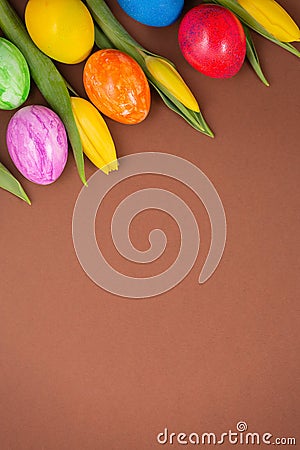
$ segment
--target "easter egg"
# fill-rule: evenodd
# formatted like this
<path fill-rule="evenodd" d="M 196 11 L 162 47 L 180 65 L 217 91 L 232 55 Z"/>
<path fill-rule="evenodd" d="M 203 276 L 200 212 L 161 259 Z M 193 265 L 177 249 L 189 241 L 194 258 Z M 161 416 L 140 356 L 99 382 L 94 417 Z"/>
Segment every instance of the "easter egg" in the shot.
<path fill-rule="evenodd" d="M 68 144 L 66 132 L 63 124 L 61 120 L 53 111 L 46 107 L 38 105 L 30 105 L 22 108 L 15 113 L 11 119 L 8 125 L 6 137 L 7 147 L 12 160 L 19 171 L 29 180 L 37 184 L 46 185 L 55 182 L 61 174 L 66 164 L 68 152 Z"/>
<path fill-rule="evenodd" d="M 4 38 L 0 38 L 0 109 L 6 110 L 10 110 L 20 107 L 26 100 L 30 90 L 30 72 L 25 58 L 16 46 Z"/>
<path fill-rule="evenodd" d="M 143 71 L 136 61 L 128 55 L 120 51 L 111 49 L 97 51 L 89 57 L 85 65 L 83 75 L 84 86 L 87 94 L 92 103 L 105 115 L 119 122 L 127 124 L 135 124 L 144 120 L 148 115 L 151 101 L 149 84 Z"/>
<path fill-rule="evenodd" d="M 86 6 L 79 0 L 29 0 L 26 6 L 25 13 L 25 21 L 27 29 L 32 39 L 39 49 L 52 58 L 58 61 L 69 64 L 75 64 L 80 62 L 87 58 L 91 51 L 94 44 L 94 26 L 92 18 Z"/>
<path fill-rule="evenodd" d="M 243 28 L 237 17 L 230 11 L 222 6 L 209 4 L 202 4 L 191 9 L 183 18 L 180 24 L 178 38 L 180 47 L 183 55 L 190 65 L 200 72 L 208 76 L 215 78 L 229 78 L 235 75 L 241 68 L 245 58 L 246 52 L 246 40 Z"/>
<path fill-rule="evenodd" d="M 146 25 L 161 27 L 167 26 L 175 22 L 180 15 L 184 5 L 184 0 L 118 0 L 118 3 L 127 14 L 134 19 Z"/>

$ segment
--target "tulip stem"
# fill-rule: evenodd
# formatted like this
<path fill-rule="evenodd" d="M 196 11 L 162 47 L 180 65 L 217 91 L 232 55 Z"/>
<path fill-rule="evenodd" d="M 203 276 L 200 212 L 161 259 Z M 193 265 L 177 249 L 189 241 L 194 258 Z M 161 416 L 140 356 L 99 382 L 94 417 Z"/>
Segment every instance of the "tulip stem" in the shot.
<path fill-rule="evenodd" d="M 68 90 L 77 97 L 81 97 L 80 96 L 76 91 L 64 77 L 62 77 Z"/>

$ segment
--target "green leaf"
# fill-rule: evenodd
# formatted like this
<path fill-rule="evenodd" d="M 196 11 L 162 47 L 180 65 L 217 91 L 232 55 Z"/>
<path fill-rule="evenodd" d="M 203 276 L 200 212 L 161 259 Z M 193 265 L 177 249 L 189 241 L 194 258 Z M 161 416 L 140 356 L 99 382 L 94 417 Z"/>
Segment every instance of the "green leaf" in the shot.
<path fill-rule="evenodd" d="M 95 42 L 98 48 L 102 49 L 106 49 L 114 48 L 114 46 L 107 36 L 106 36 L 97 24 L 97 23 L 94 24 L 95 28 Z"/>
<path fill-rule="evenodd" d="M 256 73 L 260 79 L 266 86 L 270 86 L 269 83 L 265 77 L 261 68 L 257 52 L 253 41 L 251 36 L 250 31 L 246 25 L 243 25 L 245 33 L 246 38 L 247 52 L 247 57 L 251 65 Z"/>
<path fill-rule="evenodd" d="M 19 182 L 18 181 L 6 168 L 1 162 L 0 164 L 0 188 L 4 189 L 11 193 L 20 198 L 24 201 L 31 205 L 30 199 L 28 197 L 26 193 Z"/>
<path fill-rule="evenodd" d="M 75 121 L 72 110 L 70 98 L 65 82 L 51 59 L 49 58 L 37 48 L 31 39 L 23 23 L 15 11 L 10 5 L 7 0 L 0 0 L 0 26 L 5 35 L 17 46 L 26 59 L 30 69 L 31 75 L 41 93 L 50 106 L 60 117 L 65 125 L 72 148 L 79 175 L 83 183 L 86 184 L 84 168 L 83 150 L 78 130 Z"/>
<path fill-rule="evenodd" d="M 240 5 L 238 4 L 236 0 L 204 0 L 204 3 L 211 3 L 218 4 L 232 11 L 242 22 L 267 39 L 283 48 L 298 57 L 300 57 L 300 53 L 292 44 L 288 43 L 282 42 L 277 39 L 270 33 L 258 22 Z"/>
<path fill-rule="evenodd" d="M 86 2 L 89 9 L 93 17 L 104 33 L 114 44 L 114 41 L 110 38 L 113 34 L 118 40 L 122 41 L 123 40 L 130 44 L 134 47 L 138 47 L 142 48 L 130 35 L 126 30 L 115 17 L 112 13 L 110 9 L 107 5 L 104 0 L 87 0 Z"/>
<path fill-rule="evenodd" d="M 144 48 L 138 43 L 134 41 L 125 29 L 123 29 L 123 34 L 119 33 L 114 36 L 114 42 L 117 43 L 117 47 L 102 30 L 98 24 L 99 23 L 103 23 L 99 17 L 99 15 L 92 11 L 92 14 L 95 20 L 94 27 L 95 25 L 95 42 L 96 46 L 100 49 L 113 48 L 123 49 L 123 51 L 127 50 L 127 52 L 134 52 L 136 58 L 140 58 L 140 56 L 146 55 L 151 56 L 158 57 L 165 60 L 174 67 L 175 67 L 174 63 L 166 58 L 153 53 L 148 50 Z M 112 33 L 109 30 L 108 33 Z M 115 23 L 115 21 L 112 22 Z"/>
<path fill-rule="evenodd" d="M 75 96 L 77 97 L 81 97 L 80 96 L 70 83 L 64 78 L 63 77 L 66 86 L 69 91 Z"/>
<path fill-rule="evenodd" d="M 192 111 L 187 108 L 167 91 L 163 86 L 159 87 L 157 82 L 153 80 L 149 81 L 159 94 L 166 105 L 173 111 L 179 115 L 196 130 L 201 132 L 206 135 L 213 138 L 215 136 L 211 130 L 204 119 L 203 115 L 199 112 Z"/>

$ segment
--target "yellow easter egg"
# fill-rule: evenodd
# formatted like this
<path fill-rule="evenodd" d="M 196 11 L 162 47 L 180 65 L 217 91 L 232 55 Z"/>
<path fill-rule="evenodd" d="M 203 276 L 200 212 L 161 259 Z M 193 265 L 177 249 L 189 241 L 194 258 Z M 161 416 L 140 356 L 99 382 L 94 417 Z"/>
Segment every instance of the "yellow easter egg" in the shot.
<path fill-rule="evenodd" d="M 27 29 L 32 39 L 39 49 L 48 56 L 58 61 L 69 64 L 75 64 L 80 62 L 87 58 L 91 51 L 94 44 L 94 26 L 92 18 L 86 6 L 79 0 L 29 0 L 26 6 L 25 15 L 25 21 Z"/>

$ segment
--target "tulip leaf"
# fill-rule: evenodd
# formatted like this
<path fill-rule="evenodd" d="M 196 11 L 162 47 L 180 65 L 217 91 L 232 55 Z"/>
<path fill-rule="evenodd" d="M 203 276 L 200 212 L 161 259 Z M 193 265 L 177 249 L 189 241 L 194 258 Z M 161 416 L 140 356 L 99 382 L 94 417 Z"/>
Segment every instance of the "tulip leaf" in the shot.
<path fill-rule="evenodd" d="M 109 39 L 103 32 L 97 24 L 97 23 L 94 24 L 95 30 L 95 42 L 98 48 L 103 49 L 110 49 L 115 48 L 111 41 Z"/>
<path fill-rule="evenodd" d="M 118 48 L 119 50 L 123 46 L 124 51 L 129 52 L 136 51 L 137 48 L 139 52 L 135 54 L 135 57 L 139 57 L 141 55 L 145 55 L 150 56 L 157 57 L 164 60 L 168 63 L 175 68 L 175 64 L 171 61 L 166 58 L 153 53 L 148 50 L 144 48 L 138 43 L 133 44 L 131 37 L 124 28 L 124 39 L 120 40 L 115 37 L 118 43 L 118 46 L 114 45 L 105 33 L 101 29 L 97 22 L 94 23 L 95 29 L 95 42 L 96 46 L 100 49 L 113 49 Z M 127 44 L 131 48 L 124 46 L 124 40 L 126 41 L 126 38 L 129 38 Z M 100 23 L 99 17 L 94 14 L 94 18 Z"/>
<path fill-rule="evenodd" d="M 154 81 L 150 81 L 152 85 L 157 91 L 166 105 L 173 111 L 179 115 L 195 129 L 210 137 L 214 137 L 213 133 L 210 129 L 202 116 L 201 112 L 192 111 L 182 105 L 182 103 L 180 102 L 168 92 L 167 96 L 163 91 L 163 87 L 159 89 Z M 172 100 L 169 98 L 172 97 Z"/>
<path fill-rule="evenodd" d="M 280 46 L 291 53 L 300 58 L 300 52 L 292 44 L 280 41 L 271 34 L 245 10 L 242 6 L 238 4 L 236 0 L 204 0 L 204 3 L 211 3 L 218 4 L 230 10 L 246 25 L 267 39 Z"/>
<path fill-rule="evenodd" d="M 248 27 L 244 24 L 244 28 L 246 39 L 247 53 L 247 57 L 251 65 L 256 73 L 260 79 L 266 86 L 270 86 L 269 82 L 267 80 L 264 75 L 262 70 L 257 52 Z"/>
<path fill-rule="evenodd" d="M 74 95 L 77 97 L 81 97 L 80 96 L 70 83 L 64 78 L 63 77 L 66 86 L 69 91 Z"/>
<path fill-rule="evenodd" d="M 28 197 L 26 193 L 19 182 L 8 170 L 1 162 L 0 165 L 0 188 L 6 190 L 11 193 L 20 198 L 24 201 L 31 205 L 30 199 Z"/>
<path fill-rule="evenodd" d="M 101 28 L 106 36 L 111 40 L 110 37 L 112 34 L 122 41 L 123 40 L 135 47 L 141 47 L 129 34 L 112 13 L 110 9 L 104 0 L 86 0 L 87 5 L 95 21 Z"/>

